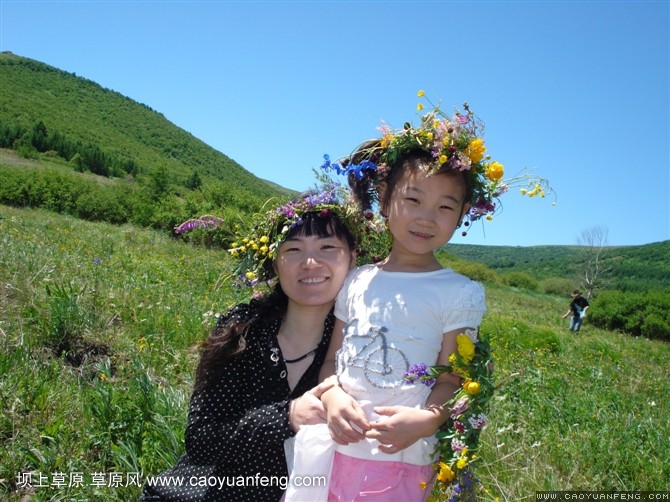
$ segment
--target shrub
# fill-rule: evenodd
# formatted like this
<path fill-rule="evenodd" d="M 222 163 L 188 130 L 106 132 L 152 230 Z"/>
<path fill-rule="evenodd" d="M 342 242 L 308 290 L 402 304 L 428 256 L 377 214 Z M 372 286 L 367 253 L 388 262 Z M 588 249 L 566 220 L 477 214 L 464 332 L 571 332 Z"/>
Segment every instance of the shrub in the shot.
<path fill-rule="evenodd" d="M 129 219 L 128 209 L 123 200 L 123 195 L 119 189 L 98 187 L 82 195 L 77 199 L 76 214 L 79 218 L 91 221 L 104 221 L 116 224 L 126 223 Z"/>
<path fill-rule="evenodd" d="M 458 261 L 449 264 L 457 272 L 475 281 L 491 283 L 501 283 L 500 278 L 497 273 L 482 263 Z"/>
<path fill-rule="evenodd" d="M 508 272 L 503 275 L 502 278 L 503 283 L 509 286 L 535 291 L 539 290 L 539 284 L 537 280 L 525 273 L 521 272 L 511 271 L 513 272 Z"/>
<path fill-rule="evenodd" d="M 572 290 L 574 290 L 574 281 L 567 279 L 556 277 L 552 277 L 541 281 L 540 286 L 541 291 L 546 294 L 559 296 L 563 296 L 567 297 Z"/>
<path fill-rule="evenodd" d="M 3 181 L 0 184 L 0 203 L 2 204 L 20 207 L 27 206 L 29 199 L 29 185 L 28 187 L 29 172 L 24 170 L 19 170 L 0 166 L 0 177 Z"/>
<path fill-rule="evenodd" d="M 601 293 L 593 301 L 588 313 L 592 324 L 604 329 L 627 332 L 635 336 L 642 336 L 670 341 L 670 294 L 659 291 L 653 291 L 642 293 L 624 293 L 620 291 L 606 291 Z"/>

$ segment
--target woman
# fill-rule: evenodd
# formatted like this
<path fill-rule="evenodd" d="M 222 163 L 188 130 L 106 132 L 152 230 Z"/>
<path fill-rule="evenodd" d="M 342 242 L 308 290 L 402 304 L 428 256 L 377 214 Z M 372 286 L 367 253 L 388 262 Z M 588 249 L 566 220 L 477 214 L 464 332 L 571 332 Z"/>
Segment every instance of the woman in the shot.
<path fill-rule="evenodd" d="M 254 227 L 255 234 L 234 244 L 230 254 L 239 260 L 241 276 L 245 282 L 256 286 L 261 281 L 272 285 L 271 291 L 233 309 L 221 317 L 204 346 L 198 366 L 185 437 L 187 450 L 175 467 L 147 481 L 140 500 L 210 501 L 221 500 L 278 501 L 287 485 L 288 476 L 283 443 L 295 434 L 300 425 L 325 422 L 325 415 L 319 397 L 327 386 L 317 386 L 319 371 L 327 351 L 334 321 L 332 309 L 336 295 L 355 260 L 354 216 L 347 215 L 344 207 L 338 204 L 332 189 L 319 194 L 305 196 L 264 214 Z"/>

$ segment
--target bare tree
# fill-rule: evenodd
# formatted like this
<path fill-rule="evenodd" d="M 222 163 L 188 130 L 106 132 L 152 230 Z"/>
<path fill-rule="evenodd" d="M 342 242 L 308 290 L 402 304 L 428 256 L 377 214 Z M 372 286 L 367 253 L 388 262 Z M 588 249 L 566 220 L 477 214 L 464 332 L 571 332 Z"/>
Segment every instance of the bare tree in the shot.
<path fill-rule="evenodd" d="M 604 284 L 607 273 L 611 271 L 611 267 L 606 265 L 604 259 L 606 254 L 608 243 L 608 228 L 601 226 L 595 226 L 583 231 L 578 238 L 577 242 L 580 247 L 581 269 L 579 272 L 579 277 L 587 298 L 591 298 L 595 290 L 599 288 Z"/>

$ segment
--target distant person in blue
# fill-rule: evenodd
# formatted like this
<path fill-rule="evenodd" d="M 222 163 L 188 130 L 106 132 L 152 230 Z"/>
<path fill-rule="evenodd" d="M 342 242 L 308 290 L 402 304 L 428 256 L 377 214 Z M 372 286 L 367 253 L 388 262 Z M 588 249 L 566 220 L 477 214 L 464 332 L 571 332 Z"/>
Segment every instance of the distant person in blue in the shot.
<path fill-rule="evenodd" d="M 587 299 L 582 296 L 580 290 L 574 290 L 572 295 L 573 299 L 570 304 L 567 312 L 562 316 L 564 319 L 571 315 L 570 325 L 569 330 L 575 333 L 579 332 L 584 318 L 585 318 L 587 309 L 589 308 L 589 303 Z"/>

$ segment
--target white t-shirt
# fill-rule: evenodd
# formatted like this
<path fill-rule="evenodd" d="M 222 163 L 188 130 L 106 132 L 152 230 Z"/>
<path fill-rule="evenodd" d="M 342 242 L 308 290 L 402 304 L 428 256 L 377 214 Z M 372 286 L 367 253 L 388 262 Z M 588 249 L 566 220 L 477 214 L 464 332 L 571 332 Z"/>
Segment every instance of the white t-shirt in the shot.
<path fill-rule="evenodd" d="M 399 405 L 419 408 L 424 406 L 431 388 L 419 383 L 406 383 L 403 375 L 413 364 L 424 363 L 428 366 L 435 365 L 442 345 L 443 333 L 460 328 L 478 328 L 486 309 L 483 286 L 449 269 L 421 273 L 387 272 L 374 265 L 365 265 L 350 272 L 337 298 L 335 309 L 335 316 L 346 323 L 342 348 L 337 352 L 337 373 L 341 386 L 361 404 L 371 422 L 382 418 L 373 411 L 373 407 Z M 422 438 L 404 451 L 393 454 L 379 452 L 377 440 L 368 439 L 345 446 L 337 446 L 338 451 L 357 458 L 405 462 L 417 465 L 431 464 L 436 438 Z"/>

